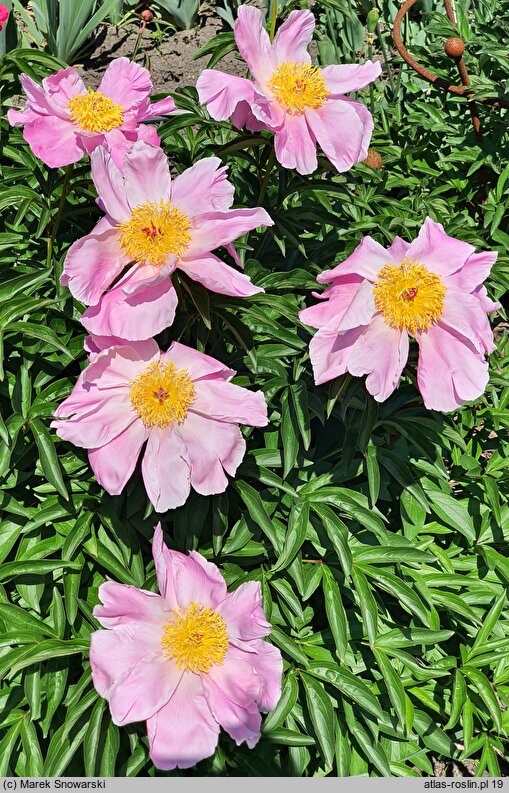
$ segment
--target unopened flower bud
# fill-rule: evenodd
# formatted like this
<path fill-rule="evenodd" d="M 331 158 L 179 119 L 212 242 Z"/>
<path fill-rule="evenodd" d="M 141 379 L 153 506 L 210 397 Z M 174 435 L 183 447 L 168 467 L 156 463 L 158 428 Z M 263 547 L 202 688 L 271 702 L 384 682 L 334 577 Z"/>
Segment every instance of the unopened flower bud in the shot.
<path fill-rule="evenodd" d="M 379 10 L 374 6 L 369 12 L 367 16 L 367 29 L 370 34 L 374 33 L 379 19 Z"/>
<path fill-rule="evenodd" d="M 368 166 L 372 168 L 373 170 L 377 170 L 381 168 L 383 163 L 381 155 L 376 151 L 372 149 L 368 149 L 368 154 L 364 162 Z"/>
<path fill-rule="evenodd" d="M 154 15 L 151 9 L 145 9 L 140 13 L 141 19 L 145 22 L 149 22 L 153 20 Z"/>

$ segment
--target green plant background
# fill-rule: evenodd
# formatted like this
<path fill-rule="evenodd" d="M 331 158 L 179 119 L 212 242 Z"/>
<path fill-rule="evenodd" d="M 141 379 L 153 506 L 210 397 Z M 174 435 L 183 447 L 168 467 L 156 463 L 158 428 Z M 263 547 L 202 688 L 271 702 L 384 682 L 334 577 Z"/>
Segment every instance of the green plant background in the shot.
<path fill-rule="evenodd" d="M 92 685 L 88 660 L 89 633 L 99 627 L 91 614 L 99 586 L 106 578 L 155 590 L 150 544 L 154 525 L 160 517 L 170 545 L 179 550 L 196 549 L 218 564 L 230 587 L 252 579 L 262 582 L 265 608 L 286 664 L 280 705 L 265 719 L 262 740 L 252 752 L 222 735 L 217 753 L 185 775 L 433 775 L 435 763 L 474 758 L 478 774 L 505 775 L 509 724 L 509 509 L 507 504 L 509 365 L 504 311 L 495 318 L 498 348 L 490 360 L 490 384 L 483 398 L 450 416 L 425 411 L 414 382 L 415 348 L 398 392 L 380 406 L 366 393 L 362 380 L 349 377 L 315 388 L 308 356 L 309 332 L 298 323 L 297 311 L 309 302 L 317 273 L 345 257 L 367 233 L 385 244 L 397 234 L 411 240 L 428 214 L 444 224 L 448 233 L 500 254 L 487 288 L 496 299 L 508 290 L 509 186 L 507 111 L 483 108 L 484 144 L 475 144 L 465 103 L 431 90 L 392 55 L 388 30 L 396 4 L 384 1 L 374 48 L 378 57 L 382 36 L 392 73 L 361 98 L 374 106 L 375 130 L 372 146 L 383 156 L 383 168 L 375 172 L 362 163 L 345 175 L 332 174 L 325 159 L 311 178 L 280 170 L 272 173 L 263 201 L 277 225 L 242 242 L 247 272 L 267 293 L 238 301 L 212 294 L 182 276 L 176 284 L 181 297 L 175 325 L 157 338 L 163 347 L 174 339 L 201 349 L 237 370 L 236 383 L 265 391 L 271 424 L 264 430 L 245 430 L 249 449 L 234 481 L 223 495 L 206 498 L 193 494 L 184 507 L 157 517 L 151 509 L 137 474 L 120 497 L 109 497 L 95 482 L 84 452 L 58 439 L 49 427 L 54 408 L 69 392 L 86 360 L 79 317 L 83 309 L 58 282 L 66 251 L 99 217 L 87 159 L 67 171 L 49 171 L 33 156 L 19 132 L 1 121 L 0 345 L 2 369 L 0 387 L 0 775 L 153 775 L 143 723 L 117 729 Z M 189 112 L 163 123 L 159 132 L 175 173 L 214 153 L 229 165 L 239 207 L 258 205 L 270 150 L 269 136 L 240 134 L 227 123 L 212 123 L 192 87 L 176 91 L 177 105 Z M 507 2 L 457 0 L 459 27 L 468 49 L 467 63 L 477 89 L 485 94 L 508 89 Z M 320 60 L 366 58 L 364 4 L 341 0 L 316 2 Z M 423 4 L 405 25 L 405 39 L 419 60 L 446 75 L 452 69 L 443 52 L 443 38 L 454 33 L 438 1 Z M 9 52 L 0 63 L 3 102 L 18 94 L 21 70 L 38 79 L 60 67 L 49 54 L 32 49 Z M 207 47 L 213 63 L 233 45 L 227 31 Z M 487 165 L 488 197 L 482 212 L 475 204 L 482 165 Z"/>

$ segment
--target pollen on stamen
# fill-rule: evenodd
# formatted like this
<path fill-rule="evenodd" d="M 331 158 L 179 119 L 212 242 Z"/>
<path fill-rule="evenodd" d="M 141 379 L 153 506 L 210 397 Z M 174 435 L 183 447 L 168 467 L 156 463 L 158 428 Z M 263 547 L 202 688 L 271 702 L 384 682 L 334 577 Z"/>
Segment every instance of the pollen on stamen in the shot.
<path fill-rule="evenodd" d="M 387 264 L 380 271 L 373 288 L 375 307 L 387 324 L 399 330 L 405 330 L 413 334 L 424 331 L 437 322 L 442 314 L 446 289 L 439 276 L 429 270 L 419 262 L 404 258 L 401 265 Z"/>
<path fill-rule="evenodd" d="M 157 361 L 152 363 L 132 382 L 130 390 L 130 397 L 131 403 L 146 427 L 150 428 L 156 426 L 162 428 L 175 423 L 183 423 L 190 406 L 196 397 L 195 387 L 187 371 L 177 369 L 174 364 L 170 362 Z"/>
<path fill-rule="evenodd" d="M 89 91 L 84 94 L 79 94 L 71 98 L 68 103 L 71 120 L 83 131 L 95 133 L 107 132 L 122 125 L 124 118 L 124 108 L 116 103 L 99 91 Z"/>
<path fill-rule="evenodd" d="M 295 115 L 302 115 L 307 108 L 316 109 L 324 103 L 329 93 L 323 76 L 320 69 L 309 64 L 287 62 L 280 65 L 274 72 L 268 84 L 274 96 L 281 106 L 289 113 Z"/>
<path fill-rule="evenodd" d="M 188 608 L 173 612 L 170 618 L 163 628 L 162 646 L 167 656 L 175 661 L 179 670 L 206 673 L 215 665 L 222 665 L 229 646 L 229 638 L 224 620 L 220 614 L 205 606 L 191 602 Z"/>
<path fill-rule="evenodd" d="M 154 266 L 161 266 L 165 264 L 170 256 L 182 256 L 185 252 L 191 239 L 190 231 L 192 224 L 188 216 L 169 201 L 149 202 L 134 209 L 129 220 L 119 225 L 119 244 L 132 261 L 148 263 Z"/>

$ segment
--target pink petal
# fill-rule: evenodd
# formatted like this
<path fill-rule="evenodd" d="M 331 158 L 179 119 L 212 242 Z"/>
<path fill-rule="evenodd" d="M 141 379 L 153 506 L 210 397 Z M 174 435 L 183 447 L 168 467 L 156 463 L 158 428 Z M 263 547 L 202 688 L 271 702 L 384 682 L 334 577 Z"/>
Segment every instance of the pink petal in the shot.
<path fill-rule="evenodd" d="M 263 19 L 260 11 L 252 6 L 240 5 L 234 27 L 234 34 L 237 47 L 242 57 L 248 65 L 249 69 L 260 85 L 268 81 L 276 66 L 275 58 L 268 34 L 263 25 Z"/>
<path fill-rule="evenodd" d="M 112 346 L 124 346 L 130 343 L 125 340 L 118 337 L 100 336 L 94 336 L 90 335 L 85 337 L 83 345 L 85 351 L 89 353 L 89 361 L 93 360 L 94 355 Z"/>
<path fill-rule="evenodd" d="M 330 65 L 321 70 L 332 98 L 337 98 L 352 91 L 357 91 L 367 86 L 379 77 L 381 73 L 381 64 L 378 62 L 367 61 L 363 64 Z"/>
<path fill-rule="evenodd" d="M 164 656 L 161 641 L 163 633 L 162 626 L 144 623 L 123 624 L 113 630 L 97 631 L 91 635 L 90 658 L 94 684 L 99 693 L 109 701 L 113 723 L 120 726 L 131 722 L 145 720 L 155 715 L 170 700 L 182 677 L 182 672 L 178 671 L 177 666 Z"/>
<path fill-rule="evenodd" d="M 361 105 L 340 100 L 329 101 L 317 110 L 307 109 L 305 116 L 308 124 L 316 140 L 327 157 L 339 172 L 344 172 L 348 170 L 361 160 L 366 158 L 370 138 L 373 127 L 373 120 L 370 113 Z M 359 107 L 364 108 L 366 118 L 362 118 L 357 111 Z M 338 129 L 342 129 L 342 134 L 338 136 Z"/>
<path fill-rule="evenodd" d="M 51 425 L 56 431 L 59 437 L 72 443 L 76 446 L 87 449 L 96 449 L 110 443 L 129 427 L 138 418 L 132 406 L 128 394 L 123 391 L 118 392 L 98 392 L 98 399 L 95 406 L 91 408 L 87 406 L 87 412 L 69 419 L 52 421 Z"/>
<path fill-rule="evenodd" d="M 408 358 L 409 348 L 408 334 L 395 329 L 386 324 L 382 318 L 377 316 L 372 321 L 365 333 L 361 335 L 353 347 L 348 360 L 348 371 L 355 376 L 367 374 L 366 387 L 369 393 L 379 402 L 385 401 L 396 388 L 402 372 Z"/>
<path fill-rule="evenodd" d="M 237 640 L 248 641 L 261 638 L 268 635 L 271 627 L 265 616 L 262 605 L 261 584 L 256 581 L 250 581 L 241 585 L 234 591 L 226 596 L 225 600 L 216 608 L 227 624 L 227 631 L 231 642 L 235 644 Z"/>
<path fill-rule="evenodd" d="M 200 103 L 206 106 L 210 116 L 216 120 L 221 121 L 229 119 L 234 113 L 239 104 L 246 103 L 249 107 L 253 104 L 256 94 L 255 88 L 252 82 L 248 79 L 231 75 L 212 69 L 205 69 L 200 75 L 196 84 Z"/>
<path fill-rule="evenodd" d="M 262 288 L 255 286 L 247 275 L 234 269 L 212 254 L 201 254 L 198 258 L 184 258 L 179 260 L 177 266 L 191 278 L 199 282 L 208 289 L 216 293 L 237 297 L 247 297 L 264 291 Z"/>
<path fill-rule="evenodd" d="M 392 243 L 387 250 L 389 257 L 387 261 L 396 264 L 401 264 L 401 262 L 407 255 L 410 245 L 411 244 L 399 237 L 395 237 Z"/>
<path fill-rule="evenodd" d="M 178 342 L 173 342 L 167 352 L 161 354 L 161 360 L 173 362 L 178 369 L 186 369 L 194 382 L 203 378 L 210 378 L 213 374 L 218 378 L 225 380 L 235 375 L 235 370 L 230 369 L 222 363 L 214 358 Z"/>
<path fill-rule="evenodd" d="M 168 703 L 157 713 L 147 721 L 147 729 L 150 747 L 150 756 L 155 766 L 162 770 L 172 770 L 176 768 L 188 768 L 214 753 L 218 740 L 219 726 L 213 717 L 204 696 L 202 682 L 200 676 L 189 673 L 184 674 L 179 685 Z"/>
<path fill-rule="evenodd" d="M 139 125 L 136 131 L 136 137 L 137 139 L 156 147 L 160 145 L 160 138 L 158 134 L 155 126 L 144 123 Z"/>
<path fill-rule="evenodd" d="M 83 148 L 79 145 L 75 126 L 70 122 L 54 116 L 42 116 L 26 124 L 23 131 L 23 136 L 30 146 L 34 154 L 50 167 L 60 167 L 74 163 L 82 159 L 84 152 Z"/>
<path fill-rule="evenodd" d="M 142 141 L 137 141 L 124 156 L 122 168 L 122 175 L 124 179 L 127 201 L 131 209 L 149 202 L 169 201 L 171 190 L 171 179 L 168 160 L 163 150 Z"/>
<path fill-rule="evenodd" d="M 332 281 L 336 278 L 348 275 L 358 275 L 372 282 L 376 280 L 379 270 L 391 261 L 391 256 L 383 246 L 370 237 L 364 237 L 360 243 L 350 256 L 330 270 L 326 270 L 317 276 L 318 283 L 326 283 Z"/>
<path fill-rule="evenodd" d="M 167 615 L 163 598 L 158 594 L 131 586 L 111 581 L 108 581 L 100 585 L 98 593 L 101 603 L 95 606 L 93 612 L 94 616 L 104 628 L 111 628 L 130 623 L 153 623 L 158 630 L 166 620 Z"/>
<path fill-rule="evenodd" d="M 234 475 L 238 466 L 244 457 L 246 445 L 238 426 L 234 424 L 228 424 L 204 417 L 190 411 L 180 428 L 180 432 L 185 442 L 190 461 L 191 477 L 191 483 L 194 489 L 202 495 L 209 495 L 224 492 L 228 485 L 228 480 L 223 469 Z"/>
<path fill-rule="evenodd" d="M 417 261 L 439 276 L 444 277 L 456 272 L 464 265 L 475 249 L 472 245 L 448 236 L 440 223 L 436 223 L 428 217 L 421 228 L 417 237 L 411 244 L 408 250 L 408 257 Z"/>
<path fill-rule="evenodd" d="M 199 413 L 205 417 L 224 422 L 244 424 L 251 426 L 266 426 L 268 422 L 266 401 L 262 391 L 252 391 L 234 384 L 217 379 L 206 379 L 196 384 L 196 398 L 191 407 L 192 412 Z"/>
<path fill-rule="evenodd" d="M 129 391 L 131 383 L 139 374 L 145 370 L 149 363 L 159 359 L 160 351 L 156 342 L 151 339 L 143 342 L 128 342 L 122 341 L 119 346 L 105 344 L 100 354 L 96 355 L 91 363 L 82 373 L 84 389 L 89 390 L 91 394 L 95 391 L 115 390 L 122 389 Z M 90 388 L 91 384 L 95 388 Z"/>
<path fill-rule="evenodd" d="M 461 336 L 472 344 L 480 354 L 493 352 L 495 348 L 493 340 L 493 333 L 486 312 L 477 296 L 448 289 L 445 296 L 443 310 L 439 322 L 440 326 L 445 327 L 457 336 Z"/>
<path fill-rule="evenodd" d="M 187 448 L 180 434 L 171 428 L 159 429 L 153 427 L 149 437 L 142 464 L 142 474 L 147 494 L 156 511 L 161 513 L 184 504 L 190 493 L 190 463 Z"/>
<path fill-rule="evenodd" d="M 281 696 L 281 686 L 283 663 L 280 650 L 262 639 L 257 639 L 249 642 L 251 651 L 249 658 L 260 683 L 260 690 L 257 701 L 258 706 L 261 711 L 268 712 L 275 708 Z"/>
<path fill-rule="evenodd" d="M 117 104 L 128 110 L 134 107 L 150 95 L 152 91 L 152 84 L 149 72 L 144 68 L 124 57 L 120 57 L 110 62 L 99 85 L 99 90 Z"/>
<path fill-rule="evenodd" d="M 211 674 L 203 678 L 203 684 L 206 697 L 210 710 L 214 718 L 239 745 L 245 741 L 249 748 L 254 748 L 260 737 L 261 717 L 253 697 L 243 696 L 244 706 L 230 700 L 215 683 Z"/>
<path fill-rule="evenodd" d="M 224 211 L 230 208 L 234 198 L 234 186 L 228 181 L 227 176 L 228 167 L 223 165 L 218 157 L 208 157 L 200 160 L 174 179 L 171 192 L 171 200 L 184 212 L 190 217 L 192 217 L 217 210 Z"/>
<path fill-rule="evenodd" d="M 454 410 L 464 402 L 474 400 L 483 394 L 489 379 L 487 363 L 469 342 L 460 338 L 437 324 L 421 334 L 416 335 L 420 350 L 417 377 L 419 388 L 427 409 L 447 412 Z"/>
<path fill-rule="evenodd" d="M 120 171 L 117 167 L 108 151 L 103 147 L 97 147 L 90 156 L 92 178 L 101 202 L 102 208 L 118 223 L 129 220 L 131 213 L 123 179 Z"/>
<path fill-rule="evenodd" d="M 484 310 L 489 313 L 499 310 L 501 307 L 501 303 L 497 302 L 493 302 L 488 296 L 485 286 L 479 286 L 474 290 L 473 294 L 479 299 Z"/>
<path fill-rule="evenodd" d="M 232 242 L 257 227 L 273 226 L 273 221 L 264 209 L 260 207 L 209 212 L 196 218 L 191 241 L 186 252 L 186 258 L 193 258 L 200 254 L 206 253 Z"/>
<path fill-rule="evenodd" d="M 264 122 L 257 119 L 253 113 L 251 107 L 246 100 L 238 103 L 237 107 L 231 116 L 231 122 L 236 128 L 240 129 L 245 128 L 250 131 L 260 131 L 266 128 L 266 126 Z"/>
<path fill-rule="evenodd" d="M 361 282 L 361 278 L 357 276 L 345 276 L 347 277 L 335 280 L 333 286 L 328 289 L 325 294 L 315 296 L 321 298 L 322 302 L 303 310 L 299 314 L 299 318 L 302 323 L 318 329 L 326 325 L 334 318 L 337 320 L 338 325 L 348 307 L 349 307 L 358 289 Z"/>
<path fill-rule="evenodd" d="M 368 280 L 363 281 L 354 294 L 350 304 L 339 321 L 336 328 L 337 331 L 345 331 L 359 327 L 370 323 L 375 313 L 375 306 L 372 286 Z"/>
<path fill-rule="evenodd" d="M 286 114 L 283 126 L 275 135 L 275 151 L 278 162 L 286 168 L 295 170 L 302 175 L 310 174 L 317 169 L 316 140 L 307 123 L 305 116 Z"/>
<path fill-rule="evenodd" d="M 463 292 L 472 292 L 488 278 L 492 267 L 497 259 L 498 253 L 494 251 L 488 251 L 480 253 L 475 253 L 471 254 L 462 267 L 456 272 L 448 276 L 444 280 L 444 284 L 448 287 Z"/>
<path fill-rule="evenodd" d="M 340 334 L 329 325 L 315 333 L 310 343 L 309 351 L 314 374 L 314 379 L 316 386 L 346 373 L 348 366 L 348 360 L 353 346 L 361 334 L 365 331 L 365 327 L 357 327 Z"/>
<path fill-rule="evenodd" d="M 118 242 L 118 229 L 108 222 L 106 227 L 98 233 L 96 229 L 75 242 L 70 247 L 66 257 L 61 283 L 67 285 L 75 298 L 88 305 L 96 305 L 105 291 L 129 263 Z"/>
<path fill-rule="evenodd" d="M 97 305 L 87 309 L 81 317 L 81 322 L 88 332 L 100 336 L 115 336 L 136 341 L 150 338 L 171 325 L 174 319 L 177 302 L 177 295 L 169 278 L 128 295 L 124 288 L 130 289 L 141 276 L 135 266 L 107 293 L 101 299 Z"/>
<path fill-rule="evenodd" d="M 276 35 L 273 42 L 273 50 L 276 60 L 277 65 L 287 62 L 306 63 L 310 63 L 311 59 L 307 49 L 312 39 L 315 23 L 313 15 L 309 10 L 296 10 L 291 12 L 287 19 L 283 22 Z"/>
<path fill-rule="evenodd" d="M 141 449 L 150 434 L 141 421 L 141 420 L 133 422 L 128 428 L 108 444 L 100 448 L 89 450 L 89 461 L 98 483 L 111 495 L 119 495 L 129 480 L 136 466 Z"/>
<path fill-rule="evenodd" d="M 187 608 L 191 602 L 213 608 L 225 598 L 227 593 L 225 582 L 216 565 L 206 560 L 199 553 L 191 552 L 189 556 L 168 549 L 164 542 L 161 526 L 159 523 L 155 528 L 153 544 L 153 553 L 159 589 L 171 609 L 182 608 Z"/>
<path fill-rule="evenodd" d="M 149 119 L 158 116 L 162 116 L 171 114 L 177 109 L 174 101 L 171 96 L 167 96 L 167 97 L 149 105 L 146 113 L 143 117 L 143 119 Z"/>
<path fill-rule="evenodd" d="M 70 114 L 68 103 L 72 98 L 78 95 L 87 93 L 86 87 L 78 73 L 71 67 L 67 67 L 43 79 L 42 86 L 51 107 L 63 117 L 69 118 Z"/>

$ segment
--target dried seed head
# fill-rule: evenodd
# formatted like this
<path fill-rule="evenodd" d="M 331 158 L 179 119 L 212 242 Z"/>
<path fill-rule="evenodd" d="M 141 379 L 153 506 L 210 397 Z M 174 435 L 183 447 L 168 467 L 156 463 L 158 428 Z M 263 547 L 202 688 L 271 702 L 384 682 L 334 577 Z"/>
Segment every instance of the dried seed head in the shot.
<path fill-rule="evenodd" d="M 448 39 L 444 46 L 445 51 L 448 56 L 452 58 L 461 58 L 465 50 L 465 46 L 462 40 L 456 37 Z"/>
<path fill-rule="evenodd" d="M 368 166 L 372 168 L 373 170 L 377 170 L 381 168 L 383 163 L 381 155 L 376 151 L 372 149 L 368 149 L 368 154 L 364 162 Z"/>

